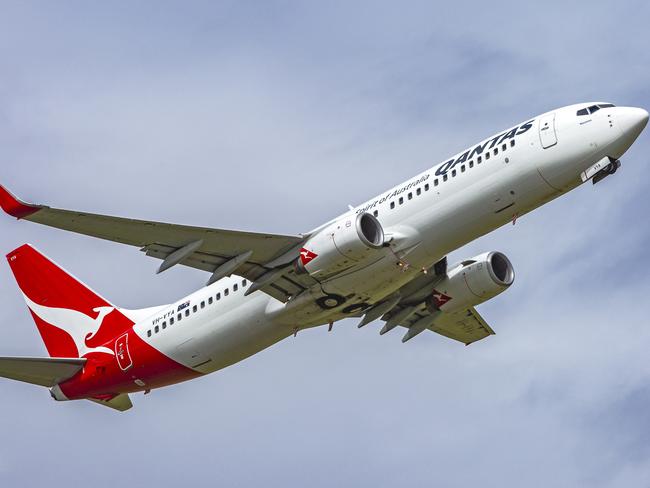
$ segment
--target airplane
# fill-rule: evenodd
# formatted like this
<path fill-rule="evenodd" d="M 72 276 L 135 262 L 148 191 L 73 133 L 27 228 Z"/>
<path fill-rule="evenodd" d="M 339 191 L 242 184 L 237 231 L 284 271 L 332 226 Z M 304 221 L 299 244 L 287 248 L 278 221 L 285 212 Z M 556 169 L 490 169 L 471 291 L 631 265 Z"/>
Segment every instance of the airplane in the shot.
<path fill-rule="evenodd" d="M 383 335 L 399 326 L 405 328 L 403 343 L 428 330 L 467 345 L 495 334 L 474 307 L 509 289 L 515 276 L 512 264 L 503 253 L 492 250 L 448 266 L 447 254 L 587 182 L 598 183 L 618 171 L 621 159 L 648 123 L 648 112 L 642 108 L 618 107 L 604 101 L 566 106 L 534 117 L 489 137 L 305 234 L 285 235 L 244 232 L 129 219 L 60 209 L 23 202 L 0 185 L 0 207 L 15 218 L 137 247 L 148 256 L 162 260 L 158 273 L 180 264 L 210 273 L 205 287 L 173 303 L 136 310 L 120 308 L 90 289 L 28 243 L 10 252 L 6 257 L 50 357 L 0 357 L 0 376 L 47 387 L 52 397 L 58 401 L 86 399 L 122 412 L 133 406 L 129 394 L 151 390 L 206 375 L 249 357 L 305 328 L 328 325 L 349 317 L 360 318 L 359 328 L 381 319 Z"/>

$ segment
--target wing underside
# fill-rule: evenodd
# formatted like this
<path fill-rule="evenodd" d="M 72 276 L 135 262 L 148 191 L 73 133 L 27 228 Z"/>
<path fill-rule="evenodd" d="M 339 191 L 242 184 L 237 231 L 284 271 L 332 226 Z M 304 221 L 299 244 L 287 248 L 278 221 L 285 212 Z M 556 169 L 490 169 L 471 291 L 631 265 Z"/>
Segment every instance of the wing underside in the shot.
<path fill-rule="evenodd" d="M 442 312 L 437 315 L 432 324 L 427 327 L 427 329 L 446 337 L 464 343 L 462 344 L 468 345 L 495 334 L 492 329 L 479 314 L 473 306 L 468 308 L 454 313 L 448 313 Z M 428 310 L 423 310 L 417 312 L 402 325 L 409 328 L 419 320 L 431 315 Z"/>
<path fill-rule="evenodd" d="M 432 303 L 430 299 L 437 284 L 448 271 L 445 257 L 424 273 L 402 287 L 393 297 L 389 297 L 367 312 L 365 317 L 361 320 L 360 327 L 373 318 L 380 317 L 386 323 L 380 332 L 383 334 L 399 325 L 408 329 L 402 339 L 404 343 L 427 329 L 434 332 L 467 345 L 485 338 L 495 333 L 474 307 L 468 307 L 452 313 L 439 311 Z"/>

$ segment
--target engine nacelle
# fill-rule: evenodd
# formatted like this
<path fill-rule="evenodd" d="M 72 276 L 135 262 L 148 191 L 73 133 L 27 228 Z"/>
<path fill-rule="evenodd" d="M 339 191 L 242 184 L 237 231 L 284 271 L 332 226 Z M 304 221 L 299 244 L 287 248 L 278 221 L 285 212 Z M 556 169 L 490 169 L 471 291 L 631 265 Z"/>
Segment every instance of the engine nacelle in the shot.
<path fill-rule="evenodd" d="M 499 252 L 488 252 L 462 262 L 448 271 L 447 275 L 441 282 L 437 284 L 431 297 L 429 305 L 433 308 L 447 312 L 453 312 L 477 305 L 486 301 L 505 291 L 514 281 L 514 270 L 511 263 L 505 255 Z"/>
<path fill-rule="evenodd" d="M 355 215 L 347 215 L 324 228 L 306 242 L 296 263 L 297 272 L 305 272 L 316 278 L 326 278 L 368 261 L 378 255 L 378 251 L 384 244 L 384 231 L 379 221 L 372 215 L 368 213 L 362 213 Z"/>

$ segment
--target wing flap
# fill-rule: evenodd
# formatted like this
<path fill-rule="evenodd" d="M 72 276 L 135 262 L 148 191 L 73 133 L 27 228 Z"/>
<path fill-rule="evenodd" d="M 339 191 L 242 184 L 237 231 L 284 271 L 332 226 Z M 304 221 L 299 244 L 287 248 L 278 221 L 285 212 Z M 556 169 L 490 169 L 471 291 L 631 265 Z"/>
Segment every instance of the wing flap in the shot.
<path fill-rule="evenodd" d="M 493 330 L 473 307 L 453 313 L 441 312 L 433 312 L 423 303 L 418 307 L 416 312 L 410 315 L 405 319 L 397 324 L 409 329 L 423 319 L 430 317 L 435 313 L 436 317 L 434 321 L 427 326 L 428 329 L 448 338 L 461 342 L 466 345 L 470 344 L 495 334 Z M 394 315 L 399 314 L 402 309 L 399 307 L 394 309 L 388 314 L 381 318 L 388 322 Z"/>
<path fill-rule="evenodd" d="M 70 378 L 83 368 L 86 358 L 43 358 L 21 357 L 0 357 L 0 376 L 10 379 L 47 387 L 51 387 L 64 381 Z"/>
<path fill-rule="evenodd" d="M 264 286 L 261 290 L 284 303 L 291 297 L 297 295 L 315 283 L 313 279 L 307 275 L 297 276 L 292 268 L 288 267 L 285 273 L 271 284 Z M 200 251 L 194 253 L 182 262 L 183 265 L 209 272 L 213 271 L 219 266 L 227 262 L 229 258 Z M 235 274 L 243 277 L 253 282 L 268 271 L 267 267 L 248 261 L 237 267 Z M 170 247 L 158 244 L 153 244 L 141 249 L 146 255 L 164 260 L 174 249 Z"/>

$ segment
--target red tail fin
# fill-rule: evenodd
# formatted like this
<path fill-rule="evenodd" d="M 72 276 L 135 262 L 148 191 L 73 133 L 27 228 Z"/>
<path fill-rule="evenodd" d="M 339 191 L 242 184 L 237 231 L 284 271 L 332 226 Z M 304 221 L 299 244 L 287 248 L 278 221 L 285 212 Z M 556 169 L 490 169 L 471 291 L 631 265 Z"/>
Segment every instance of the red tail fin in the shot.
<path fill-rule="evenodd" d="M 111 348 L 103 345 L 132 326 L 133 322 L 107 301 L 29 245 L 26 244 L 6 255 L 17 282 L 23 294 L 50 356 L 57 357 L 81 357 L 91 353 L 103 353 L 114 354 Z"/>

